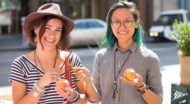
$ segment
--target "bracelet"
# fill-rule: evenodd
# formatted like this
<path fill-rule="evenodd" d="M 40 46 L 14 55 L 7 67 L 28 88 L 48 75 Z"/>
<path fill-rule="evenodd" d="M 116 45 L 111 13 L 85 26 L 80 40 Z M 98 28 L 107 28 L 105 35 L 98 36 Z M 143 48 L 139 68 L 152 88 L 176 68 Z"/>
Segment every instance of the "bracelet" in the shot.
<path fill-rule="evenodd" d="M 34 83 L 34 89 L 35 87 L 36 91 L 41 93 L 45 90 L 40 88 L 39 89 L 39 85 L 38 87 L 37 82 Z"/>
<path fill-rule="evenodd" d="M 34 87 L 33 86 L 34 91 L 33 96 L 36 97 L 40 97 L 41 93 L 37 91 L 38 90 Z"/>
<path fill-rule="evenodd" d="M 144 82 L 139 86 L 136 88 L 139 89 L 145 86 Z"/>
<path fill-rule="evenodd" d="M 99 95 L 97 99 L 98 100 L 93 101 L 89 99 L 87 100 L 91 103 L 97 103 L 100 99 Z"/>
<path fill-rule="evenodd" d="M 137 88 L 138 92 L 140 92 L 142 94 L 146 93 L 149 89 L 147 85 L 144 83 L 142 85 Z"/>
<path fill-rule="evenodd" d="M 78 91 L 76 91 L 77 94 L 76 95 L 73 99 L 67 101 L 69 101 L 73 103 L 77 102 L 80 98 L 80 95 Z"/>

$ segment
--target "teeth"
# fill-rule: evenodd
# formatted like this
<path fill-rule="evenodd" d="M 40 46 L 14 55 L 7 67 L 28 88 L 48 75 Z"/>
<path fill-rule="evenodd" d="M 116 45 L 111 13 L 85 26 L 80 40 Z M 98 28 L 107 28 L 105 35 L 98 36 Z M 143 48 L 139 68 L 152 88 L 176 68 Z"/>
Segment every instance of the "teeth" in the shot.
<path fill-rule="evenodd" d="M 46 40 L 49 42 L 53 42 L 55 40 Z"/>
<path fill-rule="evenodd" d="M 54 39 L 49 39 L 45 38 L 46 41 L 51 43 L 54 42 Z"/>
<path fill-rule="evenodd" d="M 121 34 L 126 34 L 128 32 L 118 32 Z"/>

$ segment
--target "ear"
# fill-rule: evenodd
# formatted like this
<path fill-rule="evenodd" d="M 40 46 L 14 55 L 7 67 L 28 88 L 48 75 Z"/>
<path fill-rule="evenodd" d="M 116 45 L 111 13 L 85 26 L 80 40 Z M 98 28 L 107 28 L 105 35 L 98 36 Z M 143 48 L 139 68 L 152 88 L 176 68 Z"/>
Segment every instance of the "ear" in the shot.
<path fill-rule="evenodd" d="M 139 28 L 138 27 L 139 24 L 137 20 L 135 23 L 135 28 Z"/>
<path fill-rule="evenodd" d="M 33 28 L 36 35 L 38 35 L 40 30 L 40 27 L 38 26 L 34 26 L 34 28 Z"/>

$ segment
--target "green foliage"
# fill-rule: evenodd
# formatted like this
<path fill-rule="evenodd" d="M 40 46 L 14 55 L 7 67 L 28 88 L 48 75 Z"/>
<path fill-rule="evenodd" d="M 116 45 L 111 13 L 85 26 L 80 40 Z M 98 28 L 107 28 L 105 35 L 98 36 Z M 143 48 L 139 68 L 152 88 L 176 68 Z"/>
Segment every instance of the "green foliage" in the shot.
<path fill-rule="evenodd" d="M 173 27 L 175 31 L 175 33 L 173 34 L 177 42 L 177 43 L 176 47 L 182 52 L 184 56 L 190 56 L 190 25 L 187 23 L 178 22 L 177 20 L 176 20 L 173 25 Z"/>

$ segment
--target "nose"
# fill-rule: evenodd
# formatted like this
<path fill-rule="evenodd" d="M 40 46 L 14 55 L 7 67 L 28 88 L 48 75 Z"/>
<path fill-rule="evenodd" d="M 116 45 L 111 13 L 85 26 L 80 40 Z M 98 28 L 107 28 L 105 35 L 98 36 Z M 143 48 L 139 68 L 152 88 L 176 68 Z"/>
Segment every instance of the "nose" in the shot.
<path fill-rule="evenodd" d="M 55 32 L 57 31 L 51 30 L 50 29 L 49 34 L 52 38 L 55 37 Z"/>
<path fill-rule="evenodd" d="M 124 22 L 121 22 L 120 27 L 120 29 L 126 29 L 125 24 L 124 26 Z"/>

